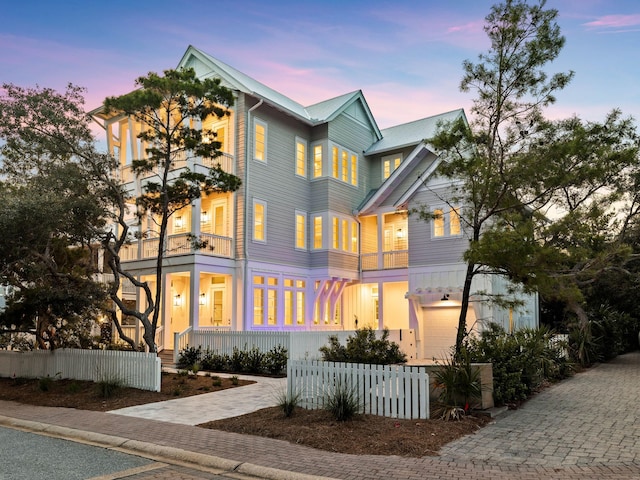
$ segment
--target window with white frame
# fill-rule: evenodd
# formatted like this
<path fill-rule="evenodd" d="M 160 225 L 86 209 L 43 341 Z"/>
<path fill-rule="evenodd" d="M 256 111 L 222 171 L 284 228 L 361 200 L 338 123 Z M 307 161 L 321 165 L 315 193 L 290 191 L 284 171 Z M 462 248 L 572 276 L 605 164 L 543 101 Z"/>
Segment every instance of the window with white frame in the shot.
<path fill-rule="evenodd" d="M 253 275 L 253 324 L 257 326 L 273 326 L 277 325 L 278 306 L 277 300 L 278 292 L 278 278 L 264 275 Z"/>
<path fill-rule="evenodd" d="M 439 208 L 433 209 L 432 232 L 432 236 L 435 238 L 440 238 L 454 236 L 460 236 L 462 232 L 461 233 L 460 207 L 448 207 Z"/>
<path fill-rule="evenodd" d="M 313 249 L 323 249 L 323 217 L 320 215 L 317 216 L 314 216 L 313 223 Z"/>
<path fill-rule="evenodd" d="M 332 248 L 335 250 L 340 250 L 345 252 L 358 253 L 358 243 L 359 243 L 357 223 L 339 215 L 333 215 L 331 224 L 332 228 Z"/>
<path fill-rule="evenodd" d="M 383 179 L 389 178 L 394 171 L 399 167 L 402 161 L 402 154 L 397 154 L 393 155 L 382 157 L 382 169 Z"/>
<path fill-rule="evenodd" d="M 307 151 L 307 141 L 303 139 L 296 138 L 295 167 L 296 176 L 306 177 Z"/>
<path fill-rule="evenodd" d="M 358 174 L 358 155 L 355 153 L 338 145 L 331 145 L 331 175 L 332 177 L 345 183 L 357 186 Z"/>
<path fill-rule="evenodd" d="M 300 249 L 307 250 L 307 216 L 306 212 L 299 211 L 295 210 L 295 248 Z"/>
<path fill-rule="evenodd" d="M 254 199 L 253 202 L 253 240 L 260 242 L 266 242 L 266 221 L 267 209 L 266 202 L 260 200 Z"/>
<path fill-rule="evenodd" d="M 333 178 L 339 178 L 339 172 L 340 168 L 339 163 L 339 151 L 338 147 L 334 146 L 332 148 L 332 174 Z"/>
<path fill-rule="evenodd" d="M 266 162 L 267 158 L 267 124 L 264 122 L 254 117 L 254 159 L 261 161 Z"/>
<path fill-rule="evenodd" d="M 286 278 L 284 280 L 284 321 L 285 325 L 304 325 L 305 321 L 305 298 L 306 282 L 300 279 Z"/>
<path fill-rule="evenodd" d="M 323 152 L 322 145 L 318 144 L 313 146 L 313 178 L 318 178 L 322 176 L 323 172 Z"/>

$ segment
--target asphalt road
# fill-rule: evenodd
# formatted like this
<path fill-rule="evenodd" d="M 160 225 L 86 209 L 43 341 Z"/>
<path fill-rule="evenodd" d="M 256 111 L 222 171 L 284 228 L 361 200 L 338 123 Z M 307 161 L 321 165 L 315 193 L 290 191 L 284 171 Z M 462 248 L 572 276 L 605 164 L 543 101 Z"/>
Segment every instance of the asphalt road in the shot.
<path fill-rule="evenodd" d="M 112 450 L 23 431 L 0 427 L 0 480 L 113 480 L 121 478 L 150 480 L 157 479 L 185 480 L 190 479 L 227 479 L 231 477 L 158 462 L 149 459 Z"/>

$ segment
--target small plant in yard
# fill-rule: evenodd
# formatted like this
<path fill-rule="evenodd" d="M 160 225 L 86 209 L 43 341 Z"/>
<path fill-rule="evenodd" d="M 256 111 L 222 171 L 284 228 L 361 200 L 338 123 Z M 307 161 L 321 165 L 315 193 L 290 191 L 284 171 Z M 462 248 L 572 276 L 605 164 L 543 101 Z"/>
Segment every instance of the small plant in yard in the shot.
<path fill-rule="evenodd" d="M 105 378 L 97 382 L 98 395 L 102 398 L 111 398 L 116 395 L 121 388 L 123 388 L 124 382 L 120 379 L 116 377 L 110 378 Z"/>
<path fill-rule="evenodd" d="M 218 372 L 228 370 L 230 361 L 229 355 L 213 352 L 207 349 L 203 354 L 201 364 L 203 370 L 214 371 Z"/>
<path fill-rule="evenodd" d="M 257 374 L 263 371 L 264 362 L 265 358 L 265 354 L 258 349 L 255 345 L 252 349 L 246 352 L 242 363 L 240 371 L 244 372 Z"/>
<path fill-rule="evenodd" d="M 212 378 L 212 386 L 217 387 L 221 387 L 222 385 L 222 381 L 220 377 L 215 376 L 213 377 Z"/>
<path fill-rule="evenodd" d="M 236 347 L 234 347 L 229 363 L 230 365 L 230 369 L 235 372 L 242 372 L 243 367 L 248 362 L 246 361 L 247 353 L 245 350 L 241 350 Z"/>
<path fill-rule="evenodd" d="M 393 342 L 388 339 L 389 333 L 389 329 L 384 329 L 381 338 L 377 338 L 376 331 L 368 327 L 356 331 L 354 335 L 347 338 L 346 346 L 341 345 L 337 337 L 333 336 L 329 336 L 329 345 L 321 347 L 320 350 L 324 361 L 376 364 L 380 364 L 384 365 L 388 364 L 405 363 L 407 359 L 405 354 L 400 350 L 399 345 Z"/>
<path fill-rule="evenodd" d="M 325 407 L 337 421 L 346 421 L 351 419 L 356 415 L 362 412 L 363 406 L 356 389 L 344 379 L 338 378 L 328 393 L 326 398 Z"/>
<path fill-rule="evenodd" d="M 239 383 L 239 378 L 236 376 L 232 376 L 231 379 L 232 385 L 237 386 Z"/>
<path fill-rule="evenodd" d="M 200 363 L 196 362 L 197 363 L 192 364 L 189 370 L 193 375 L 197 375 L 200 370 L 201 370 L 201 366 Z"/>
<path fill-rule="evenodd" d="M 191 347 L 187 346 L 187 347 L 179 352 L 179 355 L 177 365 L 178 368 L 189 368 L 195 364 L 200 363 L 202 356 L 202 351 L 201 347 Z"/>
<path fill-rule="evenodd" d="M 176 386 L 173 391 L 173 395 L 176 396 L 180 396 L 182 392 L 181 388 L 178 386 Z"/>
<path fill-rule="evenodd" d="M 436 410 L 444 420 L 460 420 L 463 416 L 467 414 L 472 403 L 480 398 L 482 394 L 479 369 L 472 367 L 470 359 L 466 351 L 463 351 L 459 360 L 450 359 L 438 367 L 440 368 L 433 373 L 435 387 L 440 390 L 438 398 L 438 405 Z"/>
<path fill-rule="evenodd" d="M 287 368 L 288 353 L 287 349 L 281 345 L 278 345 L 265 354 L 264 361 L 264 367 L 269 373 L 273 375 L 277 375 L 283 372 Z"/>
<path fill-rule="evenodd" d="M 53 379 L 47 375 L 46 377 L 40 377 L 38 380 L 38 387 L 39 391 L 43 392 L 47 392 L 50 391 L 53 385 Z"/>
<path fill-rule="evenodd" d="M 300 392 L 295 391 L 290 393 L 286 390 L 277 395 L 277 403 L 286 418 L 288 418 L 292 416 L 294 412 L 300 401 L 301 396 Z"/>

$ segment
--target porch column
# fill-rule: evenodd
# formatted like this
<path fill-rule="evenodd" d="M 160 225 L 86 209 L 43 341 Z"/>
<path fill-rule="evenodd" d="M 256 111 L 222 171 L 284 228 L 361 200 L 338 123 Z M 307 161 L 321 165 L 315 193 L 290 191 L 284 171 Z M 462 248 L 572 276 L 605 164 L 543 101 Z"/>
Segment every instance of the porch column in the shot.
<path fill-rule="evenodd" d="M 190 270 L 190 285 L 189 324 L 195 330 L 199 328 L 200 293 L 200 269 L 195 265 L 191 265 Z"/>
<path fill-rule="evenodd" d="M 383 251 L 384 239 L 384 218 L 383 214 L 379 213 L 377 215 L 377 269 L 380 270 L 384 269 L 384 255 Z M 381 315 L 378 317 L 381 318 Z"/>

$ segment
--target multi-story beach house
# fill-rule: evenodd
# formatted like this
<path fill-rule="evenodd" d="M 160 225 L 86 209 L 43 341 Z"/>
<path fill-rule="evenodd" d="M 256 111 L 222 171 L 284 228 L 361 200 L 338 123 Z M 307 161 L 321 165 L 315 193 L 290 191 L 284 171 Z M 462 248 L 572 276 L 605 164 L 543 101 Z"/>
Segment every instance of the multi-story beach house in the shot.
<path fill-rule="evenodd" d="M 446 200 L 451 183 L 435 174 L 440 159 L 424 140 L 434 134 L 439 123 L 465 116 L 461 109 L 380 130 L 361 91 L 352 92 L 309 106 L 302 105 L 190 45 L 177 67 L 193 68 L 199 77 L 217 77 L 236 94 L 230 115 L 205 126 L 216 131 L 224 153 L 219 159 L 189 159 L 175 166 L 200 171 L 216 163 L 243 180 L 237 192 L 205 196 L 170 217 L 169 247 L 164 262 L 161 335 L 165 348 L 173 348 L 173 333 L 187 328 L 247 331 L 350 330 L 366 326 L 403 332 L 412 339 L 410 358 L 443 358 L 455 341 L 465 267 L 461 256 L 469 244 L 459 217 L 459 207 Z M 130 118 L 104 115 L 99 108 L 93 115 L 106 129 L 108 148 L 120 161 L 119 176 L 132 193 L 139 192 L 144 179 L 132 175 L 131 160 L 144 153 L 137 135 L 139 128 Z M 468 317 L 468 328 L 480 329 L 490 321 L 503 324 L 507 329 L 538 324 L 537 298 L 531 295 L 520 310 L 505 310 L 490 305 L 479 297 L 473 299 Z M 132 226 L 143 234 L 124 251 L 122 258 L 130 271 L 152 283 L 157 246 L 153 222 L 140 225 L 132 214 Z M 479 278 L 473 291 L 502 292 L 506 283 L 501 279 Z M 425 205 L 439 217 L 429 223 L 406 213 L 417 205 Z M 210 247 L 193 251 L 187 238 L 189 234 L 201 237 Z M 122 292 L 130 302 L 140 301 L 132 290 Z"/>

